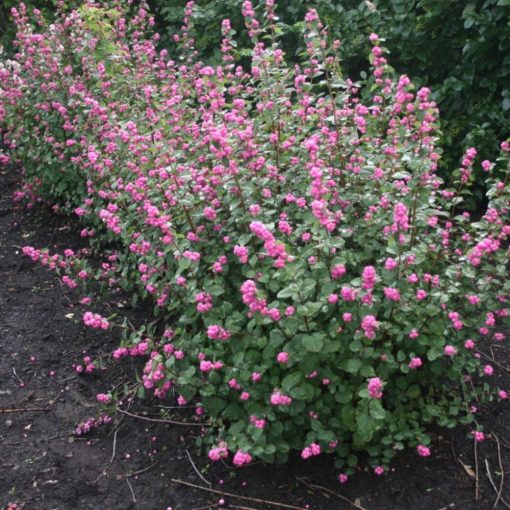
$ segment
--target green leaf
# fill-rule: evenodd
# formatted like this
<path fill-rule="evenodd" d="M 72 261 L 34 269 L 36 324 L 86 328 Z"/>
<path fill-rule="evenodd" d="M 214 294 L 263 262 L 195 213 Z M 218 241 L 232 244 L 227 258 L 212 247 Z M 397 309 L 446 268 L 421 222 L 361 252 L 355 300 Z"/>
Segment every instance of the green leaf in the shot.
<path fill-rule="evenodd" d="M 302 337 L 302 344 L 304 348 L 308 351 L 317 353 L 321 351 L 324 345 L 324 335 L 319 333 L 315 333 L 312 335 L 306 335 Z"/>
<path fill-rule="evenodd" d="M 376 399 L 372 399 L 369 404 L 369 412 L 371 417 L 377 420 L 382 420 L 386 417 L 386 413 L 384 409 L 380 400 Z"/>
<path fill-rule="evenodd" d="M 358 415 L 356 419 L 356 424 L 357 428 L 353 436 L 353 441 L 355 445 L 360 446 L 364 445 L 367 443 L 369 443 L 373 436 L 375 429 L 374 419 L 370 416 L 364 413 Z"/>
<path fill-rule="evenodd" d="M 361 360 L 357 358 L 353 358 L 351 359 L 345 360 L 340 363 L 340 367 L 347 372 L 352 374 L 356 374 L 362 366 L 363 364 Z"/>
<path fill-rule="evenodd" d="M 282 380 L 282 389 L 286 392 L 290 391 L 293 388 L 299 384 L 304 378 L 302 372 L 300 372 L 296 371 L 289 374 Z"/>

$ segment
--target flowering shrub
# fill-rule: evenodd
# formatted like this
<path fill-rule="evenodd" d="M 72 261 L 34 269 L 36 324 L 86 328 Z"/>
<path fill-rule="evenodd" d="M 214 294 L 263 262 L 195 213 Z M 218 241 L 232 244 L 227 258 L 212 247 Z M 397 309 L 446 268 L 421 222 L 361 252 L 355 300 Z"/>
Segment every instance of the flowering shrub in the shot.
<path fill-rule="evenodd" d="M 97 269 L 71 251 L 58 256 L 29 246 L 23 251 L 34 260 L 66 271 L 64 284 L 84 291 L 88 282 L 100 282 L 155 301 L 154 313 L 167 325 L 161 331 L 151 326 L 128 332 L 112 357 L 137 356 L 146 360 L 140 384 L 161 399 L 174 391 L 181 406 L 193 400 L 213 425 L 206 439 L 212 461 L 232 455 L 234 464 L 246 464 L 254 458 L 283 461 L 295 450 L 304 458 L 334 451 L 345 482 L 359 461 L 356 452 L 365 452 L 377 475 L 382 473 L 395 452 L 409 445 L 424 457 L 431 454 L 427 425 L 449 426 L 474 422 L 475 404 L 496 395 L 485 382 L 494 370 L 483 366 L 480 342 L 506 341 L 499 329 L 508 322 L 510 284 L 507 277 L 510 189 L 507 183 L 510 146 L 504 141 L 500 161 L 482 163 L 491 176 L 487 211 L 475 222 L 461 208 L 469 189 L 476 150 L 469 149 L 456 172 L 456 188 L 446 188 L 435 173 L 440 155 L 436 149 L 438 112 L 426 88 L 415 91 L 407 76 L 395 77 L 377 34 L 371 35 L 373 73 L 369 98 L 361 100 L 358 85 L 343 78 L 336 52 L 339 42 L 328 43 L 327 32 L 312 9 L 304 19 L 306 51 L 301 67 L 288 68 L 277 43 L 273 0 L 267 0 L 264 27 L 258 22 L 250 2 L 243 2 L 243 13 L 253 45 L 251 70 L 235 67 L 235 44 L 228 20 L 223 21 L 223 65 L 213 68 L 194 61 L 190 33 L 192 2 L 187 6 L 179 60 L 172 60 L 146 35 L 153 21 L 143 7 L 128 24 L 121 10 L 89 3 L 46 26 L 36 11 L 34 29 L 22 7 L 13 13 L 18 25 L 16 64 L 2 68 L 0 120 L 10 159 L 23 162 L 27 199 L 48 201 L 56 209 L 75 214 L 83 225 L 81 234 L 104 259 Z M 96 328 L 114 328 L 114 320 L 95 313 L 86 297 L 83 323 Z M 97 398 L 109 405 L 113 396 L 103 393 Z"/>

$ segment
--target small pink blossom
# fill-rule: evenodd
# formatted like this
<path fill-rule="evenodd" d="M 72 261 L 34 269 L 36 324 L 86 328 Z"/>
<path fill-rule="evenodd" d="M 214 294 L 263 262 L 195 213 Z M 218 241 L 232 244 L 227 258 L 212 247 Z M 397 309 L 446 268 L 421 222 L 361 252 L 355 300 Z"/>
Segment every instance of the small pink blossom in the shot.
<path fill-rule="evenodd" d="M 418 445 L 417 447 L 417 451 L 419 455 L 423 457 L 427 457 L 431 455 L 431 453 L 429 448 L 423 445 Z"/>
<path fill-rule="evenodd" d="M 447 356 L 452 357 L 456 355 L 457 354 L 457 350 L 454 346 L 448 345 L 444 347 L 444 354 Z"/>
<path fill-rule="evenodd" d="M 383 385 L 383 384 L 380 378 L 376 377 L 372 378 L 370 378 L 368 382 L 368 386 L 367 386 L 370 398 L 379 399 L 381 399 L 383 395 L 382 391 Z"/>

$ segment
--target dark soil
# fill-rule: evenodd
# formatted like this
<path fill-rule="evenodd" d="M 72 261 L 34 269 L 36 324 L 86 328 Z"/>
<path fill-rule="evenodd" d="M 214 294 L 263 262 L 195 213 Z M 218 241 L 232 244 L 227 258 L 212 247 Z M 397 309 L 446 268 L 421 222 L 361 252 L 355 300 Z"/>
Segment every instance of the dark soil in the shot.
<path fill-rule="evenodd" d="M 490 510 L 498 498 L 488 476 L 489 471 L 497 491 L 503 486 L 496 509 L 510 508 L 510 403 L 497 403 L 481 413 L 480 420 L 488 434 L 487 440 L 477 446 L 479 498 L 476 502 L 476 466 L 473 444 L 466 430 L 444 431 L 433 447 L 433 456 L 424 460 L 411 451 L 398 456 L 389 475 L 378 477 L 364 472 L 352 477 L 346 485 L 339 485 L 332 459 L 321 457 L 312 461 L 295 460 L 284 466 L 267 466 L 256 463 L 240 470 L 226 465 L 209 465 L 206 458 L 194 449 L 194 437 L 199 430 L 143 421 L 121 415 L 112 425 L 103 427 L 84 437 L 75 437 L 74 430 L 78 423 L 98 413 L 95 395 L 112 387 L 120 379 L 119 367 L 90 376 L 77 376 L 72 365 L 81 360 L 85 352 L 94 357 L 112 350 L 118 340 L 109 332 L 97 332 L 85 328 L 68 314 L 79 314 L 73 301 L 77 298 L 63 288 L 55 275 L 20 254 L 22 246 L 50 247 L 54 250 L 80 247 L 80 237 L 64 222 L 41 209 L 23 210 L 12 205 L 11 196 L 17 185 L 13 171 L 0 170 L 0 464 L 0 509 L 12 502 L 27 510 L 114 509 L 183 510 L 215 508 L 222 497 L 226 508 L 253 510 L 281 508 L 254 501 L 260 499 L 283 503 L 289 508 L 340 510 L 354 508 L 345 498 L 368 510 Z M 510 385 L 510 347 L 508 342 L 495 351 L 500 384 L 507 389 Z M 211 483 L 214 490 L 245 496 L 245 500 L 191 488 L 171 481 L 177 479 L 205 487 L 196 469 Z M 134 412 L 143 412 L 142 403 L 135 403 Z"/>

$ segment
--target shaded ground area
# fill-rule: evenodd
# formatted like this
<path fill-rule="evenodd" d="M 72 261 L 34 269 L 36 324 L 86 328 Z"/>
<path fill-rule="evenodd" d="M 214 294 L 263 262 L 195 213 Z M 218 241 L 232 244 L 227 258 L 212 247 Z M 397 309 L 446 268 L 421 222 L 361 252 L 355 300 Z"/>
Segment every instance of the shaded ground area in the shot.
<path fill-rule="evenodd" d="M 478 446 L 476 457 L 466 430 L 445 431 L 433 446 L 433 457 L 424 460 L 412 452 L 400 455 L 388 475 L 379 478 L 362 472 L 343 486 L 338 483 L 332 459 L 321 457 L 310 461 L 294 460 L 285 466 L 266 466 L 256 463 L 240 470 L 226 465 L 209 465 L 206 458 L 193 448 L 198 428 L 179 427 L 120 416 L 109 426 L 105 426 L 84 437 L 75 437 L 74 431 L 78 423 L 97 415 L 95 395 L 112 387 L 121 379 L 122 366 L 90 376 L 77 376 L 72 366 L 88 353 L 94 357 L 111 351 L 117 344 L 112 333 L 87 330 L 68 316 L 76 312 L 74 298 L 50 272 L 20 255 L 21 246 L 28 245 L 59 250 L 80 247 L 80 239 L 65 223 L 41 210 L 20 210 L 12 205 L 11 196 L 16 187 L 15 175 L 0 169 L 0 509 L 15 502 L 19 508 L 52 510 L 95 509 L 187 510 L 217 508 L 221 498 L 224 508 L 255 510 L 286 507 L 265 504 L 255 500 L 268 500 L 285 504 L 289 508 L 324 510 L 359 508 L 370 510 L 482 510 L 510 508 L 510 403 L 498 403 L 480 413 L 489 438 Z M 510 349 L 508 341 L 494 350 L 500 384 L 507 389 L 510 385 Z M 206 487 L 222 493 L 232 493 L 245 499 L 199 490 L 176 482 L 172 479 Z M 144 411 L 141 402 L 133 407 L 138 414 Z"/>

